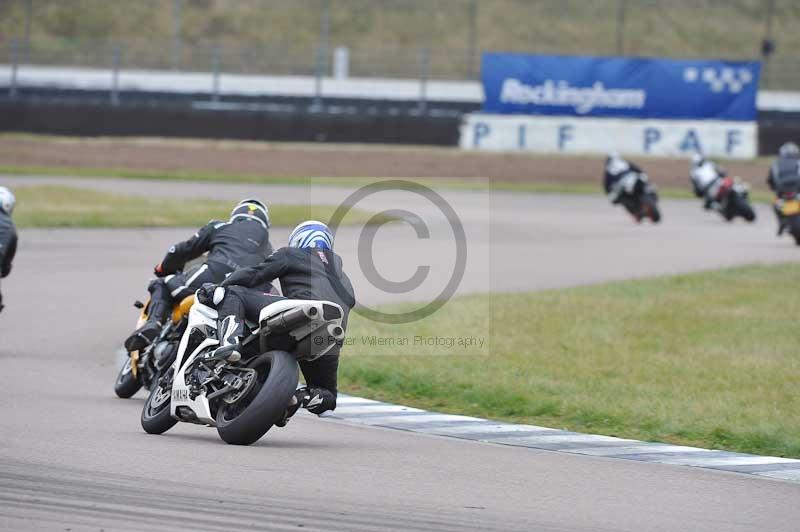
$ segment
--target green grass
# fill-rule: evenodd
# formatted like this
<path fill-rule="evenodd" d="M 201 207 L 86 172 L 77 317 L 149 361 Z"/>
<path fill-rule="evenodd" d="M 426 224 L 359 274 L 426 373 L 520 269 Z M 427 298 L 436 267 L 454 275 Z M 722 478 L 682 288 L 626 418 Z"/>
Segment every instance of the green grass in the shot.
<path fill-rule="evenodd" d="M 71 187 L 46 185 L 42 186 L 18 187 L 14 189 L 18 202 L 14 218 L 18 227 L 89 227 L 93 228 L 152 227 L 197 227 L 213 219 L 228 219 L 233 203 L 229 201 L 189 199 L 183 200 L 149 199 L 145 197 L 121 195 Z M 335 210 L 335 206 L 321 205 L 290 205 L 275 204 L 270 206 L 272 226 L 293 226 L 304 220 L 310 219 L 329 220 Z M 353 208 L 344 220 L 344 224 L 364 223 L 372 217 L 372 213 Z M 383 217 L 377 221 L 382 222 L 387 219 Z"/>
<path fill-rule="evenodd" d="M 166 171 L 105 168 L 0 165 L 0 174 L 42 176 L 63 176 L 87 178 L 115 178 L 199 182 L 217 182 L 275 184 L 305 186 L 363 186 L 376 182 L 373 178 L 348 177 L 342 178 L 314 177 L 290 177 L 258 176 L 247 174 L 219 173 L 209 173 L 189 171 Z M 536 193 L 541 194 L 563 194 L 596 195 L 601 193 L 599 184 L 591 183 L 523 183 L 481 180 L 462 180 L 443 178 L 441 179 L 414 179 L 415 182 L 437 189 L 486 190 Z M 690 191 L 682 188 L 665 187 L 658 190 L 661 197 L 675 199 L 696 199 Z M 767 192 L 751 191 L 751 201 L 769 203 L 773 200 Z"/>
<path fill-rule="evenodd" d="M 331 3 L 330 45 L 353 48 L 351 71 L 354 75 L 416 76 L 419 72 L 419 48 L 432 49 L 431 76 L 453 78 L 476 77 L 480 51 L 512 50 L 541 53 L 662 55 L 754 58 L 765 32 L 768 0 L 662 0 L 594 0 L 479 0 L 472 12 L 470 0 L 338 0 Z M 209 70 L 211 44 L 220 44 L 226 49 L 222 63 L 226 72 L 295 73 L 314 71 L 314 52 L 319 43 L 322 6 L 321 0 L 199 0 L 182 3 L 180 68 L 187 70 Z M 106 67 L 111 59 L 108 47 L 100 44 L 122 43 L 126 67 L 170 68 L 173 21 L 173 0 L 141 0 L 134 2 L 99 0 L 35 0 L 32 10 L 32 36 L 35 61 Z M 792 59 L 800 44 L 796 30 L 800 17 L 794 0 L 776 0 L 772 24 L 776 45 L 775 60 Z M 24 37 L 26 1 L 0 2 L 0 35 L 11 39 Z M 770 76 L 784 75 L 782 86 L 798 83 L 791 67 L 771 69 Z M 619 32 L 619 6 L 624 5 L 624 28 Z M 469 54 L 471 31 L 474 26 L 474 54 Z M 617 46 L 618 32 L 624 37 L 621 51 Z"/>
<path fill-rule="evenodd" d="M 407 326 L 380 326 L 357 315 L 352 316 L 340 371 L 341 387 L 352 393 L 436 410 L 616 436 L 780 456 L 800 457 L 800 299 L 795 295 L 800 266 L 788 265 L 743 267 L 703 273 L 522 294 L 469 296 L 451 301 L 438 314 Z M 372 335 L 393 337 L 414 335 L 485 336 L 490 345 L 481 349 L 398 347 L 371 347 L 362 339 Z"/>

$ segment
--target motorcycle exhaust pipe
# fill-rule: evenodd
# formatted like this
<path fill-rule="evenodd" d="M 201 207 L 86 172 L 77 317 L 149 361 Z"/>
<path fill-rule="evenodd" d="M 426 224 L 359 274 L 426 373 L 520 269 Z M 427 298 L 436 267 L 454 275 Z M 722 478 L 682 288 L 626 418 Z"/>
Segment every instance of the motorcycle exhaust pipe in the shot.
<path fill-rule="evenodd" d="M 333 347 L 341 344 L 345 337 L 344 331 L 341 326 L 333 324 L 329 324 L 319 328 L 311 334 L 301 339 L 297 344 L 295 349 L 298 359 L 305 360 L 314 360 L 326 353 Z"/>
<path fill-rule="evenodd" d="M 284 312 L 278 315 L 268 319 L 262 327 L 265 334 L 270 333 L 280 333 L 285 332 L 306 324 L 318 317 L 320 313 L 318 308 L 314 306 L 302 306 Z"/>
<path fill-rule="evenodd" d="M 344 330 L 341 326 L 333 324 L 329 324 L 327 327 L 327 331 L 330 338 L 337 342 L 342 341 L 345 337 Z"/>

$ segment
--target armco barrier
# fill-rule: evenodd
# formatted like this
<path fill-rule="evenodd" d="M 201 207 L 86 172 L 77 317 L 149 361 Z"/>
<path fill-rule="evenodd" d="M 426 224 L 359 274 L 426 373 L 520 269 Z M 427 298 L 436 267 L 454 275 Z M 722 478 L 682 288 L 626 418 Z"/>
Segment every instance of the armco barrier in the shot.
<path fill-rule="evenodd" d="M 107 104 L 107 97 L 77 91 L 68 98 L 63 97 L 57 102 L 39 95 L 18 102 L 0 101 L 0 131 L 51 134 L 92 136 L 139 135 L 286 141 L 311 141 L 408 144 L 458 146 L 462 114 L 475 110 L 476 105 L 466 102 L 434 115 L 413 115 L 407 108 L 393 114 L 390 110 L 395 102 L 347 102 L 355 112 L 350 114 L 312 113 L 302 110 L 307 103 L 274 102 L 277 108 L 285 107 L 284 111 L 263 111 L 194 109 L 188 105 L 160 98 L 154 99 L 139 98 L 135 105 L 113 106 Z M 773 155 L 785 140 L 800 141 L 800 113 L 769 111 L 760 111 L 758 122 L 759 155 Z"/>
<path fill-rule="evenodd" d="M 460 117 L 457 113 L 441 116 L 426 114 L 394 114 L 383 112 L 342 112 L 297 110 L 291 111 L 244 108 L 196 108 L 184 106 L 136 105 L 114 106 L 97 102 L 93 103 L 72 102 L 52 103 L 26 101 L 16 103 L 0 102 L 0 131 L 83 136 L 157 136 L 279 141 L 385 143 L 453 146 L 458 144 Z"/>

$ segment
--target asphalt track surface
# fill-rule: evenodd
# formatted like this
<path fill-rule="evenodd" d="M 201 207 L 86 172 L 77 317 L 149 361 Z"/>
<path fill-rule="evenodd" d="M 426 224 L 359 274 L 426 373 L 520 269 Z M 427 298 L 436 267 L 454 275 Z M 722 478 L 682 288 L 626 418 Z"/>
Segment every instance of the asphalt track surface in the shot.
<path fill-rule="evenodd" d="M 236 530 L 240 529 L 445 530 L 798 530 L 800 485 L 730 473 L 517 448 L 415 434 L 301 416 L 247 448 L 224 445 L 212 429 L 182 424 L 161 436 L 147 436 L 138 425 L 143 393 L 128 401 L 116 399 L 111 388 L 117 368 L 114 353 L 136 318 L 130 302 L 142 295 L 151 265 L 184 230 L 24 230 L 15 270 L 2 287 L 7 306 L 0 320 L 0 362 L 4 379 L 0 403 L 4 413 L 0 435 L 0 528 L 11 530 Z M 664 201 L 665 224 L 636 226 L 601 198 L 452 192 L 444 195 L 463 221 L 469 243 L 468 268 L 459 292 L 516 291 L 704 269 L 739 263 L 796 261 L 799 253 L 789 239 L 776 239 L 770 213 L 762 207 L 757 225 L 726 224 L 692 202 Z M 410 228 L 399 223 L 380 230 L 389 258 L 376 265 L 389 278 L 409 276 L 422 254 L 434 265 L 446 263 L 448 222 L 431 220 L 431 239 L 421 242 Z M 92 181 L 92 185 L 153 195 L 174 194 L 236 198 L 253 194 L 254 187 L 149 183 Z M 356 269 L 356 229 L 341 230 L 339 251 L 349 260 L 361 301 L 371 303 L 420 298 L 438 291 L 425 285 L 411 294 L 388 296 L 369 284 Z M 254 190 L 272 202 L 336 202 L 350 190 L 300 191 L 284 186 Z M 413 208 L 422 216 L 431 210 L 415 200 L 399 197 L 372 199 L 366 209 Z M 283 242 L 288 231 L 276 228 L 273 241 Z M 444 278 L 432 272 L 430 282 Z"/>

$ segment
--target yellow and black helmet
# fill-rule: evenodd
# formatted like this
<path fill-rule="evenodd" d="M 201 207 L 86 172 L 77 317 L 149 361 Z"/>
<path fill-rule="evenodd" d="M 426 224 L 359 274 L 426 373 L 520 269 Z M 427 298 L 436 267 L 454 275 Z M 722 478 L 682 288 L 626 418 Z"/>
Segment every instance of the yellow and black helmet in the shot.
<path fill-rule="evenodd" d="M 235 206 L 231 213 L 230 221 L 243 218 L 255 220 L 260 223 L 267 229 L 270 227 L 270 220 L 268 207 L 262 202 L 256 199 L 244 199 Z"/>

